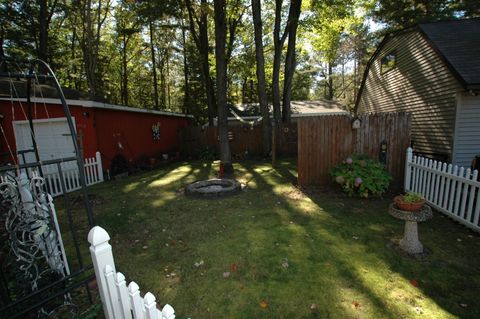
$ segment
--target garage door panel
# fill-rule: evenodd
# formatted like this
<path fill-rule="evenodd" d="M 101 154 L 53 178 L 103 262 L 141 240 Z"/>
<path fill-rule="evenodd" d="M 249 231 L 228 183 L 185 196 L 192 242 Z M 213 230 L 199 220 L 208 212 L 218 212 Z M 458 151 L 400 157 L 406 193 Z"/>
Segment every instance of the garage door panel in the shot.
<path fill-rule="evenodd" d="M 34 127 L 35 137 L 40 158 L 42 161 L 70 157 L 75 156 L 75 150 L 71 136 L 66 118 L 59 119 L 57 118 L 50 121 L 34 121 Z M 28 122 L 23 121 L 21 122 L 14 122 L 14 129 L 17 146 L 17 150 L 22 150 L 33 149 L 33 143 Z M 27 153 L 26 158 L 27 162 L 35 162 L 35 157 L 33 153 Z"/>

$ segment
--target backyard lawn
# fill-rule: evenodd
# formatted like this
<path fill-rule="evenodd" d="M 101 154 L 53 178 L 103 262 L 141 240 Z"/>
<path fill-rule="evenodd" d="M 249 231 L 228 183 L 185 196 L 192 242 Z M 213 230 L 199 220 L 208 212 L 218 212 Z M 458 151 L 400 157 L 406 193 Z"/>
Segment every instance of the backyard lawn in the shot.
<path fill-rule="evenodd" d="M 425 259 L 415 260 L 397 253 L 389 244 L 391 238 L 400 238 L 404 224 L 386 213 L 392 197 L 381 199 L 366 199 L 350 198 L 334 191 L 301 191 L 293 185 L 297 175 L 294 161 L 283 160 L 275 170 L 268 164 L 252 161 L 235 165 L 236 179 L 247 185 L 246 190 L 237 196 L 214 200 L 191 199 L 182 194 L 185 184 L 216 176 L 217 165 L 198 161 L 174 164 L 165 168 L 129 177 L 120 181 L 108 182 L 89 188 L 95 203 L 93 208 L 97 223 L 109 232 L 118 271 L 124 272 L 128 281 L 135 280 L 144 292 L 153 292 L 160 304 L 169 303 L 175 308 L 178 318 L 427 318 L 480 318 L 480 236 L 435 212 L 432 220 L 419 225 L 420 238 L 430 253 Z"/>

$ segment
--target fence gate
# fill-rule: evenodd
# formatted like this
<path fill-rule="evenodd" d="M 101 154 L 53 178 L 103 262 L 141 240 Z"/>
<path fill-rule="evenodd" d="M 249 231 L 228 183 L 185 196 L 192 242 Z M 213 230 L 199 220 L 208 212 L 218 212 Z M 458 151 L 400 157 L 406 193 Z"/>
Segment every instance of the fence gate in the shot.
<path fill-rule="evenodd" d="M 387 150 L 386 165 L 396 184 L 400 186 L 403 184 L 404 171 L 405 149 L 410 145 L 410 115 L 406 113 L 380 113 L 380 114 L 360 115 L 360 128 L 352 127 L 354 117 L 347 115 L 329 115 L 314 117 L 299 118 L 298 123 L 298 181 L 300 186 L 317 185 L 327 185 L 332 181 L 328 171 L 351 154 L 364 154 L 373 159 L 379 159 L 381 143 L 386 143 Z"/>

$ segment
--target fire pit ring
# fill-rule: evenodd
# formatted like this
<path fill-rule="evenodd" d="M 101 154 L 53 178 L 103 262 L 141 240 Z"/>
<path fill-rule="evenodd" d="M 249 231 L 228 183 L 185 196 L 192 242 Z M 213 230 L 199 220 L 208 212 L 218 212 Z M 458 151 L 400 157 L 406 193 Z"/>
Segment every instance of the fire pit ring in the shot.
<path fill-rule="evenodd" d="M 233 179 L 212 179 L 208 180 L 199 181 L 195 182 L 186 186 L 185 190 L 185 194 L 188 196 L 206 198 L 215 198 L 227 196 L 237 194 L 242 190 L 241 184 L 237 181 Z"/>

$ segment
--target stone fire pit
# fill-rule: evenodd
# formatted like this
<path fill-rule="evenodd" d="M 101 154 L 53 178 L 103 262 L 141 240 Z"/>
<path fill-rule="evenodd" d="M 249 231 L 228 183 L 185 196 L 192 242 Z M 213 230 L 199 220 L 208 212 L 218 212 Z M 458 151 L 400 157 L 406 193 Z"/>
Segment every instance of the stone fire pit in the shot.
<path fill-rule="evenodd" d="M 215 198 L 227 196 L 236 194 L 240 192 L 242 188 L 240 183 L 233 179 L 209 179 L 211 180 L 198 181 L 193 183 L 186 186 L 185 190 L 185 194 L 188 196 L 207 198 Z"/>

